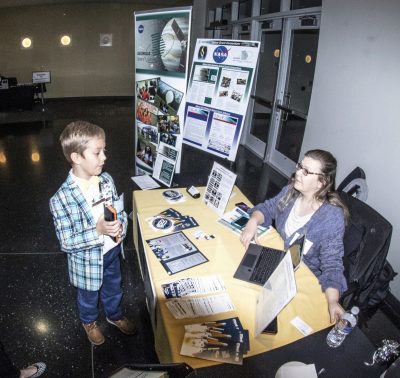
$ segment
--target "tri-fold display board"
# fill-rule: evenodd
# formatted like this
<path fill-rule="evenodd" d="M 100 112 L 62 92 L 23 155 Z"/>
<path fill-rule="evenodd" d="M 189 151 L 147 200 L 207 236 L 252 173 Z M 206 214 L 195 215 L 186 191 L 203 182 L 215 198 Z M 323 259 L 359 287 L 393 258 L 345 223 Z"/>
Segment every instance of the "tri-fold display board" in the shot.
<path fill-rule="evenodd" d="M 261 42 L 255 41 L 198 39 L 194 52 L 193 60 L 186 97 L 185 112 L 184 143 L 188 144 L 231 161 L 235 160 L 239 144 L 249 100 Z"/>

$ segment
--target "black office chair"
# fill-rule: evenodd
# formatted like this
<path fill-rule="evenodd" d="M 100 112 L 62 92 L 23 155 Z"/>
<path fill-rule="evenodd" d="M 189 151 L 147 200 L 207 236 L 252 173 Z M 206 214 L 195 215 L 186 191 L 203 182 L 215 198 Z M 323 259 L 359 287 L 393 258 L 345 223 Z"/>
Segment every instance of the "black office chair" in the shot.
<path fill-rule="evenodd" d="M 366 177 L 365 173 L 361 167 L 357 167 L 338 185 L 337 190 L 338 192 L 342 191 L 365 202 L 368 196 L 368 187 L 366 181 Z"/>
<path fill-rule="evenodd" d="M 346 308 L 356 305 L 362 309 L 368 309 L 376 306 L 383 300 L 389 289 L 389 283 L 393 278 L 395 274 L 386 259 L 391 240 L 392 230 L 392 225 L 380 214 L 364 202 L 344 192 L 339 192 L 340 196 L 349 209 L 350 215 L 350 220 L 346 227 L 344 238 L 344 256 L 343 260 L 345 269 L 344 273 L 348 284 L 348 290 L 342 295 L 341 300 L 342 305 Z M 390 275 L 390 268 L 393 273 Z"/>

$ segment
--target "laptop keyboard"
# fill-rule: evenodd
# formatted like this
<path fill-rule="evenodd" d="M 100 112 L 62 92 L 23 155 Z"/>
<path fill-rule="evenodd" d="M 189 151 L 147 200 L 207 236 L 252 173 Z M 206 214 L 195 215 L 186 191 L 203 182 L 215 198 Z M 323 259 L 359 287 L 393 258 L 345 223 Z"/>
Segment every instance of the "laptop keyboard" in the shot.
<path fill-rule="evenodd" d="M 250 278 L 250 281 L 258 283 L 262 285 L 266 282 L 284 256 L 284 254 L 273 249 L 267 248 L 268 247 L 263 247 L 259 256 L 256 264 L 253 270 L 253 272 Z"/>

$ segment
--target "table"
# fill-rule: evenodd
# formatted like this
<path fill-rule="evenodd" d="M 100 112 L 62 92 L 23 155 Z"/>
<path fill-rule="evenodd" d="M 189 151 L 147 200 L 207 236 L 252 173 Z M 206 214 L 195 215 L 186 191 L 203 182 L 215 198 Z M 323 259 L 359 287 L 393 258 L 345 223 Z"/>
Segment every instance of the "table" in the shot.
<path fill-rule="evenodd" d="M 360 329 L 356 327 L 339 348 L 335 349 L 330 348 L 326 343 L 326 336 L 330 329 L 325 329 L 280 348 L 245 359 L 242 366 L 223 364 L 215 366 L 198 369 L 193 373 L 193 378 L 219 378 L 223 377 L 236 378 L 275 378 L 275 375 L 280 366 L 289 361 L 299 361 L 306 364 L 314 364 L 316 369 L 317 373 L 324 369 L 318 377 L 325 378 L 353 378 L 357 377 L 368 378 L 378 378 L 385 369 L 385 366 L 376 365 L 371 367 L 365 366 L 364 361 L 371 362 L 371 358 L 375 350 L 373 346 Z"/>
<path fill-rule="evenodd" d="M 0 111 L 19 110 L 30 110 L 33 108 L 34 98 L 34 85 L 17 85 L 19 86 L 11 87 L 8 89 L 0 89 Z"/>
<path fill-rule="evenodd" d="M 155 339 L 155 348 L 161 362 L 185 362 L 194 368 L 198 368 L 218 364 L 214 362 L 179 355 L 184 333 L 184 325 L 205 321 L 209 321 L 238 316 L 244 328 L 249 330 L 250 342 L 250 351 L 245 357 L 254 356 L 288 344 L 304 337 L 289 321 L 298 316 L 316 331 L 322 330 L 330 325 L 326 299 L 315 276 L 303 263 L 296 272 L 297 293 L 295 297 L 282 311 L 278 317 L 278 334 L 254 337 L 254 326 L 256 299 L 262 287 L 232 278 L 244 254 L 244 249 L 237 235 L 218 223 L 219 216 L 205 205 L 201 199 L 194 199 L 185 193 L 184 189 L 178 189 L 186 195 L 186 202 L 170 205 L 162 196 L 163 189 L 148 191 L 135 191 L 133 195 L 134 225 L 134 243 L 136 248 L 146 291 L 147 305 L 150 313 Z M 185 235 L 208 257 L 209 262 L 179 273 L 169 276 L 148 246 L 145 240 L 163 235 L 162 232 L 153 230 L 148 224 L 147 219 L 170 207 L 176 209 L 184 215 L 192 215 L 197 221 L 200 227 L 184 230 Z M 195 318 L 179 320 L 174 319 L 167 308 L 161 288 L 161 284 L 189 277 L 204 276 L 218 273 L 223 279 L 236 309 L 237 310 L 204 318 Z M 283 249 L 283 241 L 275 230 L 261 238 L 262 244 L 275 248 Z M 250 204 L 246 197 L 235 187 L 226 211 L 233 210 L 234 203 L 243 202 Z M 217 237 L 212 240 L 195 240 L 193 233 L 199 229 Z M 204 188 L 199 188 L 200 193 L 204 193 Z"/>

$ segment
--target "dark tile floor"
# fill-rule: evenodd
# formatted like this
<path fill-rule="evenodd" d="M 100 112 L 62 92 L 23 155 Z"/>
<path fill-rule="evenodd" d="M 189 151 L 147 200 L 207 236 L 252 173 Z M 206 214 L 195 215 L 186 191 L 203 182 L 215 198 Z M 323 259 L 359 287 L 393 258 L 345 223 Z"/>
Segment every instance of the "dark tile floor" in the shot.
<path fill-rule="evenodd" d="M 0 338 L 13 361 L 20 367 L 39 360 L 45 361 L 48 366 L 46 377 L 107 377 L 116 369 L 126 363 L 152 363 L 157 361 L 153 346 L 153 336 L 145 304 L 143 285 L 141 281 L 131 237 L 126 240 L 126 259 L 123 263 L 124 307 L 127 315 L 139 325 L 139 334 L 130 338 L 120 333 L 105 322 L 104 315 L 98 320 L 107 338 L 106 343 L 99 347 L 91 346 L 78 319 L 75 302 L 75 289 L 68 284 L 66 256 L 60 253 L 48 207 L 48 200 L 64 180 L 69 169 L 62 154 L 58 139 L 60 132 L 69 121 L 83 119 L 100 125 L 106 130 L 108 157 L 105 169 L 113 176 L 119 191 L 126 193 L 126 211 L 131 212 L 131 194 L 133 184 L 130 178 L 134 175 L 134 143 L 133 108 L 131 99 L 106 99 L 86 100 L 71 99 L 49 101 L 45 113 L 37 106 L 33 111 L 0 113 L 0 227 L 1 231 L 0 256 Z M 258 202 L 276 193 L 286 183 L 286 179 L 241 147 L 235 165 L 187 146 L 183 146 L 181 173 L 175 176 L 175 184 L 181 186 L 194 185 L 198 186 L 205 185 L 214 159 L 239 174 L 236 183 L 252 202 Z M 383 337 L 400 339 L 397 317 L 388 317 L 384 304 L 366 323 L 362 329 L 374 344 L 379 344 Z"/>

